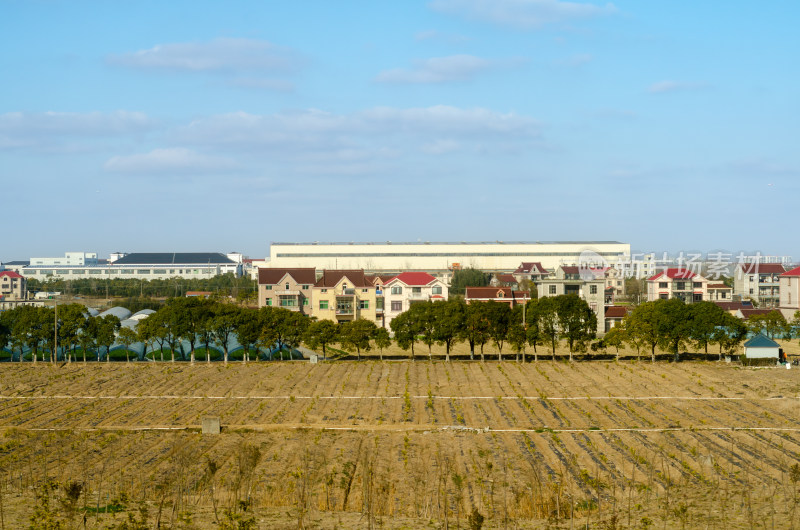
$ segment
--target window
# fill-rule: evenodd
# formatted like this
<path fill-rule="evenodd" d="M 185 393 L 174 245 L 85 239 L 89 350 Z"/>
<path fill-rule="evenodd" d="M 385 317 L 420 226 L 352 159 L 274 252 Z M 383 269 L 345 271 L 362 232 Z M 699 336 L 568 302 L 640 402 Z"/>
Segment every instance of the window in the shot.
<path fill-rule="evenodd" d="M 364 288 L 366 289 L 362 289 L 361 292 L 364 293 L 368 293 L 368 289 Z"/>
<path fill-rule="evenodd" d="M 301 305 L 305 306 L 308 306 L 309 304 L 309 300 L 306 298 L 303 299 L 303 304 Z"/>
<path fill-rule="evenodd" d="M 268 306 L 272 306 L 272 299 L 267 299 L 266 301 L 266 305 Z"/>
<path fill-rule="evenodd" d="M 402 301 L 392 301 L 391 304 L 391 310 L 394 311 L 398 311 L 396 312 L 402 311 Z"/>
<path fill-rule="evenodd" d="M 676 282 L 676 290 L 685 290 L 685 282 Z"/>
<path fill-rule="evenodd" d="M 359 309 L 369 309 L 369 301 L 367 300 L 360 300 L 359 303 Z"/>
<path fill-rule="evenodd" d="M 421 287 L 412 287 L 412 293 L 417 293 L 415 294 L 421 293 L 422 290 Z"/>
<path fill-rule="evenodd" d="M 71 272 L 75 275 L 80 275 L 85 274 L 85 270 L 76 270 L 78 269 L 74 270 Z"/>
<path fill-rule="evenodd" d="M 309 285 L 302 285 L 302 289 L 305 290 L 309 289 Z"/>
<path fill-rule="evenodd" d="M 440 286 L 434 286 L 432 289 L 432 294 L 436 294 L 441 295 L 442 293 L 442 287 Z"/>
<path fill-rule="evenodd" d="M 391 294 L 395 295 L 398 294 L 402 294 L 402 287 L 398 286 L 391 288 Z"/>
<path fill-rule="evenodd" d="M 321 289 L 321 293 L 326 293 L 329 291 L 326 289 Z"/>
<path fill-rule="evenodd" d="M 660 289 L 667 289 L 668 287 L 668 283 L 666 282 L 659 282 L 658 287 Z"/>
<path fill-rule="evenodd" d="M 89 270 L 89 274 L 96 275 L 102 274 L 103 271 L 101 270 Z"/>
<path fill-rule="evenodd" d="M 591 285 L 590 288 L 590 294 L 597 294 L 597 286 L 595 285 Z"/>
<path fill-rule="evenodd" d="M 272 286 L 270 285 L 266 285 L 265 288 L 267 290 L 272 290 Z"/>
<path fill-rule="evenodd" d="M 290 286 L 289 283 L 286 283 L 285 286 L 285 290 L 288 290 L 286 291 L 290 290 Z"/>
<path fill-rule="evenodd" d="M 136 273 L 140 275 L 145 275 L 150 274 L 151 271 L 149 270 L 141 269 L 136 271 Z"/>
<path fill-rule="evenodd" d="M 328 300 L 320 300 L 319 303 L 319 309 L 323 310 L 323 309 L 327 310 L 329 308 L 328 304 Z"/>

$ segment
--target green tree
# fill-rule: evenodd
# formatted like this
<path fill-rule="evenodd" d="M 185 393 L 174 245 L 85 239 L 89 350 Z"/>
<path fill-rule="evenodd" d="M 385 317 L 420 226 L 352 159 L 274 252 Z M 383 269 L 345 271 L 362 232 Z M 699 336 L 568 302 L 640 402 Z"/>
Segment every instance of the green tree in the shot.
<path fill-rule="evenodd" d="M 217 303 L 212 306 L 211 316 L 208 327 L 210 328 L 213 339 L 222 346 L 224 354 L 223 360 L 226 365 L 229 359 L 229 341 L 235 335 L 240 319 L 241 309 L 233 304 L 223 303 Z M 243 355 L 243 362 L 246 362 L 246 356 Z"/>
<path fill-rule="evenodd" d="M 390 322 L 390 326 L 394 335 L 395 340 L 400 348 L 407 352 L 410 348 L 411 360 L 415 360 L 415 352 L 414 347 L 419 331 L 418 324 L 415 320 L 413 314 L 407 310 L 394 317 Z"/>
<path fill-rule="evenodd" d="M 525 348 L 528 339 L 525 325 L 527 322 L 523 323 L 523 312 L 527 308 L 522 305 L 518 305 L 511 311 L 510 322 L 507 338 L 509 344 L 516 355 L 516 360 L 519 361 L 519 355 L 522 354 L 522 361 L 525 362 Z"/>
<path fill-rule="evenodd" d="M 433 306 L 433 302 L 421 302 L 413 303 L 408 310 L 414 320 L 417 324 L 417 329 L 422 341 L 429 349 L 429 359 L 432 359 L 432 353 L 431 349 L 433 344 L 437 342 L 437 329 L 436 314 Z"/>
<path fill-rule="evenodd" d="M 605 335 L 603 338 L 605 345 L 615 347 L 617 360 L 619 359 L 619 349 L 624 343 L 626 338 L 625 333 L 625 328 L 623 324 L 619 323 L 611 328 Z"/>
<path fill-rule="evenodd" d="M 539 329 L 538 334 L 542 341 L 550 345 L 553 358 L 555 361 L 556 348 L 560 339 L 560 333 L 558 319 L 558 305 L 554 297 L 543 297 L 537 300 L 535 312 L 536 320 Z M 572 355 L 570 352 L 570 360 L 572 360 Z"/>
<path fill-rule="evenodd" d="M 87 363 L 87 351 L 94 349 L 97 339 L 96 335 L 98 326 L 97 322 L 98 318 L 90 315 L 85 320 L 83 325 L 79 331 L 78 336 L 78 342 L 82 352 L 83 362 Z M 96 350 L 95 353 L 97 355 Z"/>
<path fill-rule="evenodd" d="M 391 346 L 391 338 L 387 329 L 383 327 L 378 327 L 376 332 L 374 341 L 380 352 L 380 360 L 383 361 L 383 350 Z"/>
<path fill-rule="evenodd" d="M 126 355 L 126 361 L 130 362 L 129 354 L 131 350 L 131 346 L 138 341 L 137 333 L 133 330 L 127 327 L 120 327 L 118 334 L 118 341 L 124 346 Z"/>
<path fill-rule="evenodd" d="M 449 295 L 464 295 L 465 293 L 466 287 L 480 287 L 488 285 L 488 276 L 479 270 L 472 268 L 464 268 L 454 272 L 450 283 L 449 290 Z"/>
<path fill-rule="evenodd" d="M 68 304 L 59 307 L 58 314 L 59 327 L 58 330 L 58 339 L 68 361 L 72 360 L 74 348 L 77 346 L 79 329 L 85 324 L 86 317 L 85 312 L 85 307 L 79 304 Z"/>
<path fill-rule="evenodd" d="M 573 350 L 585 351 L 586 343 L 595 337 L 597 326 L 597 318 L 595 314 L 590 308 L 587 302 L 575 295 L 560 295 L 555 298 L 558 327 L 563 338 L 567 340 L 571 361 Z"/>
<path fill-rule="evenodd" d="M 121 324 L 119 318 L 114 315 L 107 315 L 104 317 L 99 317 L 95 320 L 96 330 L 94 337 L 95 341 L 95 349 L 97 353 L 98 362 L 100 358 L 99 352 L 101 347 L 105 347 L 106 355 L 106 362 L 110 361 L 110 349 L 116 339 L 116 334 L 120 328 Z"/>
<path fill-rule="evenodd" d="M 659 339 L 659 345 L 662 349 L 673 353 L 675 361 L 679 361 L 679 351 L 690 338 L 693 327 L 692 315 L 689 307 L 679 297 L 666 300 L 658 300 L 654 302 L 656 309 L 656 328 Z"/>
<path fill-rule="evenodd" d="M 747 325 L 752 334 L 763 334 L 772 339 L 785 337 L 789 335 L 791 330 L 790 326 L 779 310 L 774 310 L 762 315 L 753 315 L 747 321 Z"/>
<path fill-rule="evenodd" d="M 511 322 L 511 307 L 507 304 L 491 300 L 485 303 L 485 307 L 489 324 L 488 334 L 498 350 L 498 359 L 502 362 L 502 349 L 508 336 L 509 329 Z"/>
<path fill-rule="evenodd" d="M 719 360 L 722 360 L 723 352 L 733 354 L 739 346 L 746 338 L 749 330 L 743 321 L 727 312 L 724 312 L 722 319 L 722 324 L 716 329 L 712 340 L 719 345 Z"/>
<path fill-rule="evenodd" d="M 708 354 L 708 344 L 714 341 L 716 329 L 724 324 L 723 318 L 726 313 L 721 307 L 714 303 L 709 301 L 701 301 L 688 306 L 691 317 L 691 325 L 690 336 L 698 348 L 703 348 L 705 354 Z"/>
<path fill-rule="evenodd" d="M 306 333 L 310 320 L 308 317 L 298 312 L 282 308 L 278 308 L 274 314 L 278 317 L 277 330 L 279 334 L 279 341 L 287 346 L 291 355 L 293 349 L 299 346 Z"/>
<path fill-rule="evenodd" d="M 371 348 L 371 342 L 377 330 L 377 326 L 371 320 L 361 319 L 342 323 L 339 336 L 339 340 L 342 347 L 347 351 L 356 350 L 359 362 L 361 359 L 361 351 L 369 351 Z"/>
<path fill-rule="evenodd" d="M 660 318 L 656 306 L 656 302 L 644 302 L 633 310 L 630 314 L 623 319 L 627 333 L 628 342 L 637 348 L 637 355 L 640 347 L 649 347 L 651 354 L 651 361 L 655 364 L 656 357 L 655 350 L 659 343 L 658 320 Z"/>
<path fill-rule="evenodd" d="M 12 323 L 11 318 L 13 315 L 9 310 L 4 312 L 0 312 L 0 351 L 4 350 L 9 343 L 11 337 L 11 333 Z M 12 358 L 13 356 L 13 350 L 12 353 Z"/>
<path fill-rule="evenodd" d="M 528 344 L 532 346 L 534 351 L 534 361 L 538 362 L 538 355 L 537 346 L 542 344 L 542 340 L 538 318 L 538 311 L 537 309 L 538 299 L 532 299 L 526 305 L 525 317 L 526 327 L 526 336 Z M 523 362 L 524 360 L 524 353 L 523 355 Z"/>
<path fill-rule="evenodd" d="M 466 304 L 462 299 L 457 298 L 438 302 L 431 302 L 430 310 L 434 317 L 435 326 L 434 337 L 437 343 L 445 345 L 446 350 L 446 361 L 449 362 L 452 346 L 461 340 L 461 333 L 466 323 Z"/>
<path fill-rule="evenodd" d="M 305 342 L 313 349 L 322 348 L 323 357 L 326 357 L 326 348 L 328 344 L 336 343 L 339 330 L 339 326 L 335 323 L 329 320 L 318 320 L 310 323 L 306 332 Z"/>
<path fill-rule="evenodd" d="M 481 361 L 485 361 L 484 354 L 484 346 L 490 337 L 490 316 L 485 302 L 473 302 L 466 305 L 466 313 L 465 324 L 461 334 L 462 338 L 470 345 L 470 359 L 474 361 L 474 353 L 476 345 L 480 346 Z"/>
<path fill-rule="evenodd" d="M 259 339 L 262 329 L 262 324 L 259 310 L 254 308 L 243 308 L 238 315 L 235 330 L 238 342 L 242 345 L 244 351 L 243 358 L 249 362 L 249 355 L 251 347 L 255 346 Z M 256 360 L 259 360 L 260 354 L 256 347 Z"/>

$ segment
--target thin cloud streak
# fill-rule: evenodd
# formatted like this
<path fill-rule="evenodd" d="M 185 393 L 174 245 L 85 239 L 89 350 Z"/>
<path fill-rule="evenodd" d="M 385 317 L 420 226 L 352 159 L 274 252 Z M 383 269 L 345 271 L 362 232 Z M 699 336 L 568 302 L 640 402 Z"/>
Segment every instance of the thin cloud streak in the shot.
<path fill-rule="evenodd" d="M 234 38 L 220 38 L 207 42 L 196 42 L 159 44 L 152 48 L 125 54 L 108 56 L 107 60 L 110 64 L 127 67 L 150 70 L 161 70 L 185 72 L 227 72 L 248 71 L 271 72 L 290 72 L 296 70 L 304 61 L 292 50 L 261 40 Z"/>
<path fill-rule="evenodd" d="M 602 6 L 588 3 L 571 2 L 556 0 L 433 0 L 428 4 L 431 9 L 448 14 L 459 15 L 469 19 L 481 21 L 528 30 L 540 28 L 545 25 L 614 14 L 618 11 L 614 4 L 608 3 Z"/>

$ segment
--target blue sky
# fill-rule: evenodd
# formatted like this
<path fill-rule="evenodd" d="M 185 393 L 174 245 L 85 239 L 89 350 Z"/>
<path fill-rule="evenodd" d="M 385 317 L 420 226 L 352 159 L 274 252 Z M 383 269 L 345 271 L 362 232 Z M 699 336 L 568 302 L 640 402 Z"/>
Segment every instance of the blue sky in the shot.
<path fill-rule="evenodd" d="M 581 1 L 535 0 L 438 0 L 394 2 L 193 2 L 7 1 L 0 4 L 0 171 L 5 219 L 16 227 L 0 246 L 0 261 L 74 251 L 240 251 L 253 257 L 266 256 L 269 241 L 336 241 L 619 240 L 645 251 L 753 251 L 800 256 L 797 238 L 788 235 L 800 189 L 798 69 L 798 2 Z"/>

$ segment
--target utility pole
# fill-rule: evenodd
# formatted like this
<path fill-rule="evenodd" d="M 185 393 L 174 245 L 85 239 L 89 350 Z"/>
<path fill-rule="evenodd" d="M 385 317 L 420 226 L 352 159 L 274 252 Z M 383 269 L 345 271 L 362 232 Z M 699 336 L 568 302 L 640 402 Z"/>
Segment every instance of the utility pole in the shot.
<path fill-rule="evenodd" d="M 58 327 L 57 304 L 57 300 L 54 300 L 55 317 L 54 326 L 54 350 L 51 354 L 51 362 L 56 362 L 58 345 Z"/>

